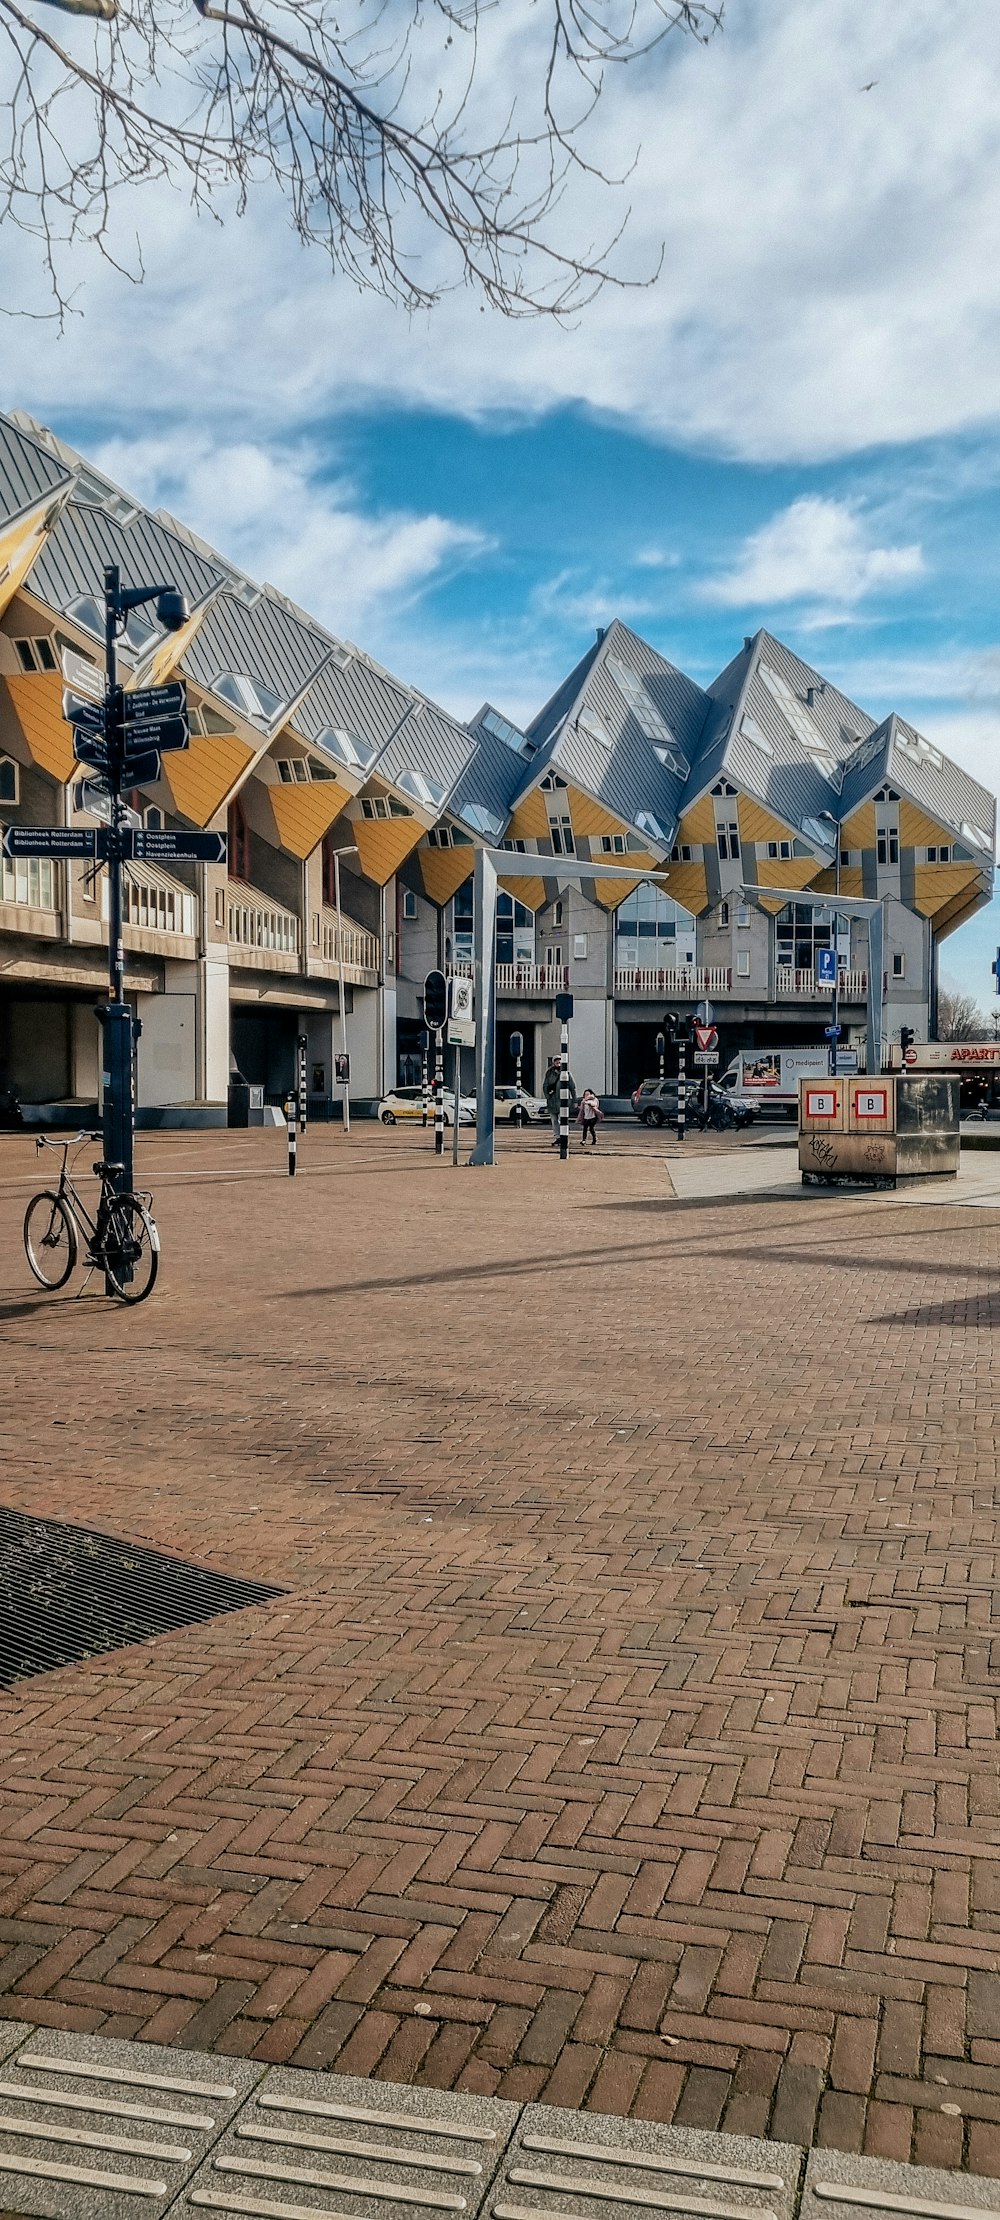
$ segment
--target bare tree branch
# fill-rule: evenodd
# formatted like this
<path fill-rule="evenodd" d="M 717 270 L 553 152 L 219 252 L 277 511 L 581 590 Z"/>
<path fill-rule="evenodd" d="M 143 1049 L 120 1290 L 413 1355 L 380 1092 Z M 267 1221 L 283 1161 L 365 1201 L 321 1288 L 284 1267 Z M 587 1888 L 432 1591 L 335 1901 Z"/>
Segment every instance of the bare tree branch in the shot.
<path fill-rule="evenodd" d="M 499 114 L 492 61 L 514 17 L 511 0 L 501 21 L 493 0 L 359 0 L 348 19 L 333 0 L 0 0 L 0 115 L 0 214 L 38 243 L 55 316 L 62 320 L 73 299 L 67 283 L 73 249 L 88 241 L 113 261 L 113 202 L 141 185 L 169 180 L 202 210 L 242 209 L 267 180 L 280 188 L 297 238 L 321 247 L 339 274 L 410 309 L 429 307 L 461 283 L 508 316 L 573 313 L 607 283 L 636 283 L 615 265 L 628 211 L 600 244 L 574 237 L 567 194 L 574 170 L 610 187 L 623 182 L 595 157 L 588 133 L 613 69 L 648 58 L 672 30 L 705 41 L 721 24 L 724 0 L 538 0 L 517 10 L 525 57 L 524 80 Z M 75 20 L 73 33 L 57 40 L 34 11 L 52 6 Z"/>

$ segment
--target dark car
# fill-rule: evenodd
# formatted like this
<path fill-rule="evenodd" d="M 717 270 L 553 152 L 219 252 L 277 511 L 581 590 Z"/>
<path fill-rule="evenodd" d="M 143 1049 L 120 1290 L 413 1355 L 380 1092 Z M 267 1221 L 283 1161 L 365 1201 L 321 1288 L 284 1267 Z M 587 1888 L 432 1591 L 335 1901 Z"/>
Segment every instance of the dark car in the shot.
<path fill-rule="evenodd" d="M 678 1081 L 674 1078 L 644 1080 L 632 1095 L 632 1108 L 641 1122 L 649 1126 L 659 1126 L 676 1119 L 677 1109 Z M 688 1081 L 685 1091 L 685 1102 L 691 1101 L 700 1092 L 698 1082 Z"/>

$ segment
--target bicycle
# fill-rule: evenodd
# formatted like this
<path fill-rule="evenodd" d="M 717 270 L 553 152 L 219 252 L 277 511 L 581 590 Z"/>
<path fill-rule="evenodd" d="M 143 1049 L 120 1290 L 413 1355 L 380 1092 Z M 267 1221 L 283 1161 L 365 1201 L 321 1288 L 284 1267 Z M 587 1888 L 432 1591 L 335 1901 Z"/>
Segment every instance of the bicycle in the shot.
<path fill-rule="evenodd" d="M 24 1246 L 29 1267 L 40 1285 L 53 1292 L 64 1286 L 77 1265 L 81 1236 L 86 1240 L 85 1260 L 89 1271 L 102 1268 L 114 1293 L 127 1303 L 138 1303 L 148 1297 L 156 1281 L 159 1258 L 159 1233 L 150 1212 L 151 1196 L 145 1193 L 117 1193 L 113 1183 L 124 1167 L 101 1160 L 92 1167 L 101 1184 L 96 1216 L 92 1216 L 68 1169 L 69 1151 L 101 1137 L 84 1131 L 59 1142 L 36 1136 L 36 1153 L 46 1147 L 62 1150 L 62 1164 L 57 1188 L 39 1191 L 30 1201 L 24 1219 Z"/>

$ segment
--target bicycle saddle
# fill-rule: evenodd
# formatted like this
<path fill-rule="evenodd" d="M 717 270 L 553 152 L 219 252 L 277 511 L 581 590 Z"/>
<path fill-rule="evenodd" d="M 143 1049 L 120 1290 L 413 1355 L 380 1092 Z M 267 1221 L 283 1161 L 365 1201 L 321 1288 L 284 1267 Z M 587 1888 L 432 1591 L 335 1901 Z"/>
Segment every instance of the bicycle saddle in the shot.
<path fill-rule="evenodd" d="M 100 1177 L 105 1175 L 113 1177 L 123 1172 L 125 1166 L 121 1163 L 99 1160 L 93 1164 L 94 1174 Z"/>

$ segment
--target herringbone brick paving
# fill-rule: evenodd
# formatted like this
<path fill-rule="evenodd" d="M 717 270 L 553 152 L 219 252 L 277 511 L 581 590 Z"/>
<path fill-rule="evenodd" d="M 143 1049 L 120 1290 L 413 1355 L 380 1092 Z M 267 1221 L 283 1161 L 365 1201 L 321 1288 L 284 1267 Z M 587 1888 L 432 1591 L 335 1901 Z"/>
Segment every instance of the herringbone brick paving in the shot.
<path fill-rule="evenodd" d="M 0 2014 L 21 2020 L 807 2142 L 1000 2174 L 1000 1799 L 997 1766 L 995 1361 L 1000 1213 L 826 1197 L 677 1204 L 657 1136 L 564 1167 L 530 1134 L 489 1174 L 434 1163 L 422 1134 L 309 1133 L 294 1184 L 282 1177 L 281 1134 L 184 1136 L 144 1147 L 166 1245 L 161 1287 L 133 1316 L 94 1295 L 35 1298 L 20 1253 L 20 1219 L 35 1167 L 28 1142 L 0 1143 L 5 1367 L 4 1500 L 23 1510 L 87 1522 L 290 1590 L 277 1602 L 32 1680 L 0 1695 Z"/>

